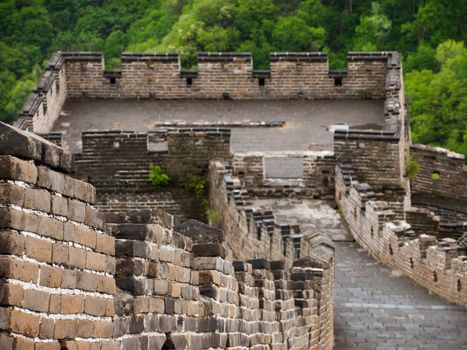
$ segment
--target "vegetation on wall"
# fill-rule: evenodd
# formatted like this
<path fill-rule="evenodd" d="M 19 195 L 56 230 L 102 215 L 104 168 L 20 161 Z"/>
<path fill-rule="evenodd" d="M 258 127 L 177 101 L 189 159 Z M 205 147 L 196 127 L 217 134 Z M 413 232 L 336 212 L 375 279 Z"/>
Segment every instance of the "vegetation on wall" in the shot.
<path fill-rule="evenodd" d="M 406 83 L 412 122 L 413 139 L 417 142 L 439 145 L 467 154 L 466 97 L 467 56 L 465 47 L 467 7 L 465 0 L 236 0 L 2 0 L 0 4 L 0 120 L 13 121 L 27 98 L 49 55 L 55 50 L 81 50 L 104 51 L 107 68 L 118 68 L 120 51 L 167 51 L 180 53 L 185 67 L 195 65 L 197 51 L 252 51 L 256 68 L 267 68 L 270 51 L 325 51 L 329 53 L 332 68 L 345 68 L 345 53 L 352 50 L 397 50 L 403 53 L 405 63 Z"/>

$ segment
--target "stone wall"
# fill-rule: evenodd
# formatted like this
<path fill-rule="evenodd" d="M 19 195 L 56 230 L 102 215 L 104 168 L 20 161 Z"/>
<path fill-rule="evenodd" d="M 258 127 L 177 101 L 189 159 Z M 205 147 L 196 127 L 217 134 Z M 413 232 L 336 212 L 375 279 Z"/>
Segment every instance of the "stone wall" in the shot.
<path fill-rule="evenodd" d="M 417 164 L 419 168 L 415 177 L 411 182 L 411 189 L 413 193 L 422 193 L 436 196 L 447 197 L 467 201 L 467 170 L 464 162 L 465 160 L 463 155 L 452 152 L 442 148 L 416 144 L 411 146 L 410 152 L 412 160 Z"/>
<path fill-rule="evenodd" d="M 332 304 L 334 265 L 332 246 L 318 236 L 308 240 L 300 258 L 289 262 L 260 259 L 245 261 L 234 260 L 222 232 L 201 223 L 190 221 L 178 222 L 170 214 L 157 210 L 103 215 L 92 206 L 95 196 L 94 186 L 68 176 L 72 166 L 72 157 L 57 146 L 32 134 L 21 132 L 5 124 L 0 124 L 0 262 L 0 349 L 55 349 L 59 350 L 92 349 L 237 349 L 333 349 L 333 325 Z"/>
<path fill-rule="evenodd" d="M 232 174 L 240 179 L 242 186 L 248 190 L 252 195 L 276 197 L 289 196 L 303 196 L 317 198 L 334 198 L 334 177 L 335 161 L 332 152 L 283 152 L 269 153 L 255 152 L 256 153 L 234 154 L 232 160 Z M 287 164 L 287 160 L 298 161 Z M 267 174 L 268 168 L 272 168 L 270 170 L 272 174 Z M 277 164 L 270 162 L 272 160 L 277 160 Z M 269 165 L 265 163 L 269 161 Z"/>
<path fill-rule="evenodd" d="M 405 215 L 400 201 L 394 202 L 385 198 L 384 194 L 375 193 L 370 185 L 353 180 L 351 175 L 353 171 L 351 167 L 339 164 L 336 168 L 336 198 L 350 230 L 356 241 L 373 256 L 386 265 L 398 270 L 429 290 L 450 301 L 467 307 L 467 256 L 465 256 L 465 246 L 461 238 L 466 227 L 460 226 L 451 233 L 451 238 L 442 238 L 438 235 L 436 218 L 425 212 L 426 217 L 421 223 L 418 219 L 421 212 Z M 414 222 L 413 226 L 404 221 L 404 217 Z"/>
<path fill-rule="evenodd" d="M 334 138 L 334 152 L 336 160 L 340 162 L 351 162 L 355 167 L 357 180 L 368 183 L 373 186 L 379 188 L 388 187 L 396 188 L 402 186 L 401 179 L 403 171 L 400 166 L 400 149 L 399 138 L 395 133 L 387 132 L 370 131 L 366 132 L 356 131 L 355 133 L 351 132 L 343 133 L 335 133 Z"/>
<path fill-rule="evenodd" d="M 243 186 L 240 179 L 232 174 L 227 163 L 211 162 L 209 176 L 210 192 L 210 207 L 219 214 L 219 220 L 216 224 L 223 229 L 228 247 L 232 250 L 235 259 L 244 259 L 267 258 L 272 260 L 285 259 L 290 264 L 300 253 L 300 237 L 294 237 L 295 229 L 286 223 L 275 222 L 272 210 L 261 210 L 252 208 L 249 201 L 250 195 L 249 190 Z"/>
<path fill-rule="evenodd" d="M 265 99 L 284 98 L 329 99 L 364 99 L 368 98 L 381 99 L 386 97 L 388 75 L 398 58 L 398 54 L 391 52 L 352 52 L 348 54 L 348 66 L 346 71 L 335 72 L 329 70 L 328 56 L 324 53 L 271 53 L 271 69 L 267 71 L 254 71 L 251 53 L 199 53 L 197 71 L 182 71 L 178 54 L 162 53 L 122 53 L 122 69 L 118 71 L 105 71 L 102 53 L 92 52 L 58 52 L 52 56 L 48 68 L 40 80 L 38 86 L 24 108 L 17 123 L 19 127 L 42 133 L 48 133 L 59 114 L 65 98 L 93 97 L 102 98 L 207 99 Z"/>
<path fill-rule="evenodd" d="M 181 177 L 189 171 L 201 176 L 206 175 L 210 159 L 230 159 L 230 130 L 223 128 L 161 128 L 146 132 L 124 131 L 116 131 L 82 132 L 82 152 L 76 156 L 76 172 L 78 177 L 91 183 L 97 188 L 98 192 L 96 206 L 103 211 L 123 211 L 140 208 L 158 208 L 170 211 L 173 215 L 186 211 L 192 214 L 189 208 L 191 195 L 170 187 L 156 188 L 149 180 L 149 164 L 161 165 L 172 176 L 174 181 L 180 181 L 175 177 Z"/>
<path fill-rule="evenodd" d="M 113 296 L 116 291 L 114 275 L 115 271 L 114 238 L 105 232 L 103 217 L 92 205 L 95 199 L 95 189 L 90 185 L 73 178 L 68 174 L 72 167 L 72 158 L 60 148 L 31 134 L 22 133 L 4 124 L 0 124 L 0 222 L 0 349 L 75 349 L 78 343 L 82 349 L 90 347 L 111 349 L 115 311 Z"/>
<path fill-rule="evenodd" d="M 248 261 L 233 261 L 228 257 L 232 254 L 220 241 L 222 237 L 209 237 L 210 243 L 202 243 L 207 237 L 192 239 L 177 233 L 177 225 L 170 216 L 153 212 L 142 220 L 135 220 L 131 215 L 111 217 L 110 221 L 121 221 L 109 226 L 116 237 L 117 271 L 116 277 L 117 285 L 121 289 L 116 298 L 116 313 L 114 335 L 124 349 L 159 349 L 164 348 L 187 349 L 216 349 L 265 348 L 292 349 L 309 348 L 332 349 L 332 306 L 333 268 L 331 260 L 333 251 L 322 245 L 314 245 L 306 258 L 297 260 L 291 268 L 285 266 L 283 262 L 260 259 Z"/>
<path fill-rule="evenodd" d="M 408 158 L 410 143 L 410 129 L 406 115 L 405 99 L 403 81 L 403 73 L 399 53 L 391 53 L 388 57 L 384 96 L 385 102 L 385 127 L 383 131 L 373 130 L 363 130 L 351 129 L 347 131 L 338 130 L 334 131 L 334 155 L 337 162 L 351 162 L 354 166 L 356 176 L 359 181 L 366 182 L 376 189 L 391 188 L 402 188 L 409 192 L 408 180 L 405 175 L 405 171 Z"/>

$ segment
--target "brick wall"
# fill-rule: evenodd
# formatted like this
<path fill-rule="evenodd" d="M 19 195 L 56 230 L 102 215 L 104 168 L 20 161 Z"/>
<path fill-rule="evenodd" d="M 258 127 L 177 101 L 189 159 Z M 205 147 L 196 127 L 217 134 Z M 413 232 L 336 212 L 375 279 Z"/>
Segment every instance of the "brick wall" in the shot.
<path fill-rule="evenodd" d="M 176 221 L 173 216 L 159 210 L 130 212 L 121 214 L 107 213 L 105 217 L 92 206 L 96 191 L 90 184 L 71 178 L 72 158 L 59 147 L 33 135 L 0 123 L 2 138 L 0 145 L 0 349 L 107 349 L 112 350 L 135 349 L 278 348 L 301 349 L 306 348 L 333 349 L 333 327 L 332 302 L 334 269 L 333 248 L 321 238 L 309 239 L 300 259 L 289 262 L 260 259 L 245 261 L 233 261 L 222 232 L 201 223 Z"/>
<path fill-rule="evenodd" d="M 122 211 L 140 208 L 159 208 L 167 210 L 174 214 L 179 214 L 187 208 L 189 202 L 184 194 L 178 191 L 175 197 L 171 188 L 157 188 L 151 184 L 148 177 L 150 164 L 162 165 L 166 171 L 183 172 L 189 167 L 194 169 L 201 177 L 207 173 L 208 164 L 211 159 L 225 159 L 230 158 L 230 130 L 222 128 L 172 128 L 168 129 L 155 129 L 149 132 L 119 131 L 82 132 L 82 153 L 77 155 L 76 164 L 76 170 L 77 176 L 92 183 L 98 189 L 97 207 L 104 211 Z"/>
<path fill-rule="evenodd" d="M 271 210 L 263 210 L 251 208 L 249 201 L 250 193 L 241 183 L 240 179 L 231 172 L 228 165 L 220 162 L 211 162 L 209 176 L 210 192 L 210 205 L 212 209 L 219 213 L 220 218 L 217 225 L 223 229 L 226 237 L 226 241 L 229 247 L 233 251 L 235 259 L 242 259 L 267 258 L 273 260 L 284 259 L 290 263 L 299 255 L 300 247 L 300 239 L 292 236 L 295 232 L 293 227 L 285 223 L 281 224 L 277 223 Z"/>
<path fill-rule="evenodd" d="M 465 255 L 465 247 L 461 241 L 465 227 L 459 226 L 450 233 L 450 237 L 446 237 L 439 229 L 437 218 L 432 214 L 411 209 L 404 215 L 401 201 L 394 202 L 382 194 L 373 191 L 372 187 L 367 184 L 352 180 L 352 169 L 347 166 L 337 165 L 336 170 L 336 199 L 343 212 L 344 217 L 352 234 L 358 243 L 363 247 L 373 256 L 386 265 L 401 271 L 407 276 L 431 291 L 452 302 L 462 305 L 467 307 L 467 259 Z M 404 217 L 414 225 L 403 221 Z M 425 215 L 424 219 L 420 220 L 420 215 Z"/>
<path fill-rule="evenodd" d="M 112 345 L 114 308 L 113 295 L 116 289 L 113 275 L 115 271 L 114 239 L 105 232 L 103 217 L 92 205 L 95 199 L 95 190 L 91 185 L 72 178 L 68 173 L 71 169 L 71 156 L 58 147 L 30 134 L 21 133 L 4 124 L 0 124 L 2 139 L 0 146 L 0 254 L 0 349 L 76 349 L 75 345 L 100 347 Z"/>
<path fill-rule="evenodd" d="M 240 179 L 241 183 L 252 195 L 265 196 L 304 196 L 316 198 L 334 198 L 334 176 L 335 162 L 332 153 L 328 152 L 289 152 L 271 153 L 253 152 L 255 153 L 237 154 L 233 155 L 232 162 L 232 174 Z M 300 159 L 302 164 L 298 166 L 299 175 L 295 178 L 274 178 L 268 177 L 265 168 L 265 158 L 284 159 Z M 282 169 L 282 172 L 287 173 L 287 169 Z M 280 164 L 277 167 L 286 168 Z"/>
<path fill-rule="evenodd" d="M 464 163 L 465 160 L 463 155 L 452 152 L 442 148 L 416 144 L 411 146 L 410 151 L 412 159 L 419 167 L 417 174 L 411 183 L 411 188 L 413 193 L 422 193 L 437 196 L 447 197 L 456 199 L 467 200 L 467 170 Z M 434 174 L 439 175 L 439 179 L 433 177 Z"/>

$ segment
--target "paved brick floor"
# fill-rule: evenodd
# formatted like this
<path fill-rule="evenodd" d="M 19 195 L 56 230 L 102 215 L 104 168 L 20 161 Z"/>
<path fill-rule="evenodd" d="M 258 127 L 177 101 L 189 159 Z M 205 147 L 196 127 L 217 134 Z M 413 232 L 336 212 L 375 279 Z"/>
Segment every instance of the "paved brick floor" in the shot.
<path fill-rule="evenodd" d="M 336 242 L 336 258 L 335 319 L 336 350 L 346 349 L 373 350 L 405 349 L 434 350 L 456 350 L 467 349 L 467 312 L 460 307 L 449 303 L 434 295 L 430 295 L 427 290 L 416 285 L 405 277 L 396 277 L 397 273 L 378 263 L 354 242 Z"/>
<path fill-rule="evenodd" d="M 114 129 L 143 131 L 154 128 L 156 124 L 164 121 L 189 123 L 194 122 L 213 123 L 231 121 L 282 121 L 287 124 L 281 128 L 232 128 L 231 149 L 235 152 L 248 152 L 326 150 L 332 149 L 332 134 L 327 130 L 332 124 L 341 123 L 357 128 L 371 128 L 380 129 L 384 124 L 384 102 L 380 100 L 210 100 L 135 100 L 87 99 L 68 100 L 63 108 L 63 115 L 55 122 L 54 131 L 62 131 L 64 135 L 64 147 L 76 153 L 81 149 L 81 131 L 86 130 L 103 130 Z"/>

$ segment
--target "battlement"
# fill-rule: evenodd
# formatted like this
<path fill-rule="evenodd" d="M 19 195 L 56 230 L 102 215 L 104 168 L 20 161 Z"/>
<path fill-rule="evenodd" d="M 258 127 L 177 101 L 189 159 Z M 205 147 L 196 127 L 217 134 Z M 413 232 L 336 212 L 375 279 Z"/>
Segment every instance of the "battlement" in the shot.
<path fill-rule="evenodd" d="M 357 182 L 353 168 L 347 164 L 338 164 L 336 168 L 336 199 L 343 211 L 343 215 L 352 234 L 358 243 L 377 259 L 385 264 L 401 271 L 420 285 L 450 301 L 467 307 L 467 290 L 465 286 L 467 282 L 467 260 L 465 246 L 465 235 L 466 223 L 461 221 L 448 224 L 449 230 L 443 227 L 443 222 L 429 210 L 416 208 L 403 208 L 404 193 L 400 193 L 399 199 L 392 193 L 377 193 L 369 184 Z"/>
<path fill-rule="evenodd" d="M 40 78 L 34 93 L 24 107 L 17 125 L 25 127 L 31 126 L 35 132 L 48 133 L 57 118 L 66 99 L 85 97 L 101 98 L 136 99 L 382 99 L 386 97 L 388 71 L 400 68 L 399 55 L 394 52 L 372 52 L 364 53 L 352 52 L 348 54 L 348 66 L 346 71 L 329 71 L 328 55 L 322 52 L 286 53 L 272 53 L 270 57 L 270 70 L 254 70 L 252 53 L 199 53 L 196 71 L 182 71 L 179 55 L 172 53 L 135 53 L 125 52 L 121 54 L 122 66 L 118 71 L 105 70 L 103 54 L 96 52 L 59 52 L 52 55 L 46 70 Z"/>

